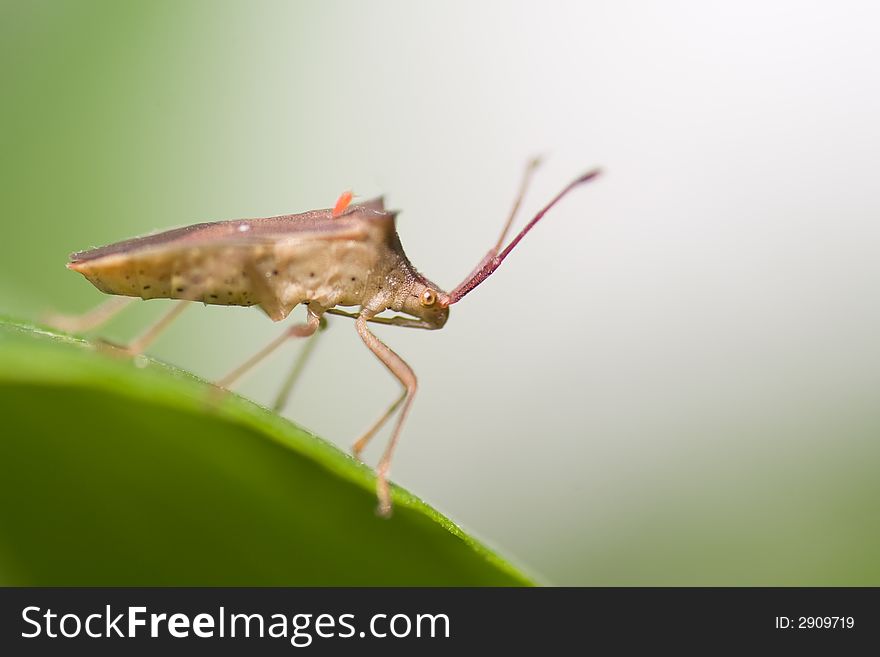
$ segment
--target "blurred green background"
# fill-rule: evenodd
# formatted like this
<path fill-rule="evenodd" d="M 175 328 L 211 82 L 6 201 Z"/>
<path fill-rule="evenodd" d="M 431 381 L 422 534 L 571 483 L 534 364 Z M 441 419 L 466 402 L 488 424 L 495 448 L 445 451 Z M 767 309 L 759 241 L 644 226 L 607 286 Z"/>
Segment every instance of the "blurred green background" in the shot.
<path fill-rule="evenodd" d="M 548 582 L 560 584 L 880 584 L 880 303 L 880 200 L 875 179 L 880 166 L 880 46 L 873 31 L 880 13 L 872 3 L 556 2 L 3 2 L 0 17 L 2 38 L 0 312 L 28 318 L 50 309 L 81 312 L 102 298 L 84 279 L 63 268 L 68 252 L 195 221 L 279 214 L 329 206 L 345 188 L 366 197 L 384 192 L 390 206 L 402 208 L 398 232 L 413 263 L 447 290 L 459 282 L 494 241 L 528 156 L 547 155 L 524 209 L 532 213 L 575 174 L 600 164 L 608 175 L 565 201 L 485 285 L 452 310 L 449 325 L 439 334 L 380 327 L 376 332 L 412 364 L 422 384 L 394 466 L 394 478 Z M 336 318 L 286 413 L 316 433 L 347 446 L 397 393 L 396 384 L 360 343 L 350 322 Z M 150 352 L 208 378 L 218 377 L 281 330 L 256 310 L 193 307 Z M 241 385 L 244 393 L 268 404 L 299 348 L 293 343 Z M 123 341 L 158 314 L 168 302 L 139 303 L 103 333 Z"/>

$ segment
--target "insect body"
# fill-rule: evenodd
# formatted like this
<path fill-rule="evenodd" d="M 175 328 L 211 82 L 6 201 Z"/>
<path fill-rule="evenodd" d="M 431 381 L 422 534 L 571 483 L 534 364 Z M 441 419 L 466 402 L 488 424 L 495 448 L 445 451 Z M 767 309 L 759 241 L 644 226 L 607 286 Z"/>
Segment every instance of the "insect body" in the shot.
<path fill-rule="evenodd" d="M 387 211 L 381 198 L 350 206 L 351 192 L 344 194 L 334 208 L 274 217 L 198 224 L 72 254 L 68 267 L 81 273 L 102 292 L 123 297 L 166 298 L 220 305 L 259 306 L 273 321 L 283 321 L 298 304 L 307 304 L 307 322 L 293 326 L 217 384 L 225 388 L 290 337 L 308 337 L 317 331 L 325 313 L 354 318 L 360 338 L 402 384 L 404 392 L 352 448 L 357 457 L 370 439 L 399 408 L 401 412 L 376 471 L 380 514 L 389 515 L 391 507 L 388 473 L 393 451 L 417 388 L 416 377 L 408 365 L 369 330 L 367 322 L 426 329 L 441 329 L 447 320 L 450 307 L 494 272 L 525 234 L 571 189 L 596 177 L 597 171 L 590 172 L 573 181 L 537 214 L 504 250 L 500 250 L 534 168 L 534 161 L 527 170 L 516 202 L 498 242 L 460 286 L 447 293 L 419 273 L 407 259 L 395 229 L 396 213 Z M 183 306 L 179 306 L 128 347 L 131 352 L 140 352 Z M 107 319 L 114 310 L 100 310 L 78 321 L 57 321 L 64 328 L 88 328 Z M 342 311 L 339 307 L 357 307 L 357 312 Z M 391 316 L 379 315 L 387 310 L 398 314 Z"/>
<path fill-rule="evenodd" d="M 336 306 L 366 306 L 379 312 L 388 309 L 416 316 L 431 324 L 424 328 L 441 328 L 449 311 L 445 308 L 424 306 L 421 297 L 426 289 L 439 289 L 412 267 L 402 250 L 395 228 L 395 213 L 385 211 L 381 198 L 351 207 L 335 218 L 328 209 L 268 218 L 198 224 L 73 254 L 67 267 L 81 273 L 104 293 L 144 298 L 171 298 L 219 305 L 260 306 L 273 321 L 284 320 L 297 304 L 308 303 L 316 314 Z"/>

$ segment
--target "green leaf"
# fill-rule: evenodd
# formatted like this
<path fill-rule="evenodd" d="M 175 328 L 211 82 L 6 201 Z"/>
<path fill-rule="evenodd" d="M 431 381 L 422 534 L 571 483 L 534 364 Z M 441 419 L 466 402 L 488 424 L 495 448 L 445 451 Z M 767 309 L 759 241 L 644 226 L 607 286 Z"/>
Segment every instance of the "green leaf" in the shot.
<path fill-rule="evenodd" d="M 4 427 L 0 439 L 0 585 L 528 585 L 528 578 L 415 496 L 395 486 L 393 517 L 386 520 L 375 516 L 374 478 L 370 470 L 333 446 L 263 408 L 234 394 L 218 399 L 212 386 L 188 373 L 145 357 L 120 357 L 89 342 L 23 324 L 0 320 L 0 410 Z"/>

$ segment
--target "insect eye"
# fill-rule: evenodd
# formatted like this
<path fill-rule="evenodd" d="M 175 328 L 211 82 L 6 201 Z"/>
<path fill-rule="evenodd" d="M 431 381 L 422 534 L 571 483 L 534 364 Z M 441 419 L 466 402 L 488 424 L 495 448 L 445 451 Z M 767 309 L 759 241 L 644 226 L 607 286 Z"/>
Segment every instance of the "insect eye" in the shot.
<path fill-rule="evenodd" d="M 435 291 L 427 287 L 423 292 L 420 297 L 420 301 L 421 305 L 426 306 L 431 306 L 435 303 L 437 299 L 437 295 Z"/>

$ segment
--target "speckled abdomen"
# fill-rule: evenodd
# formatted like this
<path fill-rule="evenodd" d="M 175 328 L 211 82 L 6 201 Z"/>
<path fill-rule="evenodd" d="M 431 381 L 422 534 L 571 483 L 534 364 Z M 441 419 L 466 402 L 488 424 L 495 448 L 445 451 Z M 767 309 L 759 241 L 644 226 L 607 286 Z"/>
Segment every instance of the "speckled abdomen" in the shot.
<path fill-rule="evenodd" d="M 375 264 L 370 250 L 360 242 L 343 240 L 329 243 L 317 241 L 289 241 L 273 245 L 224 245 L 216 247 L 194 247 L 169 250 L 149 249 L 122 254 L 114 254 L 70 265 L 103 292 L 146 299 L 163 298 L 187 300 L 217 305 L 260 306 L 275 321 L 282 319 L 298 304 L 308 300 L 328 308 L 338 304 L 352 305 L 361 298 Z"/>

